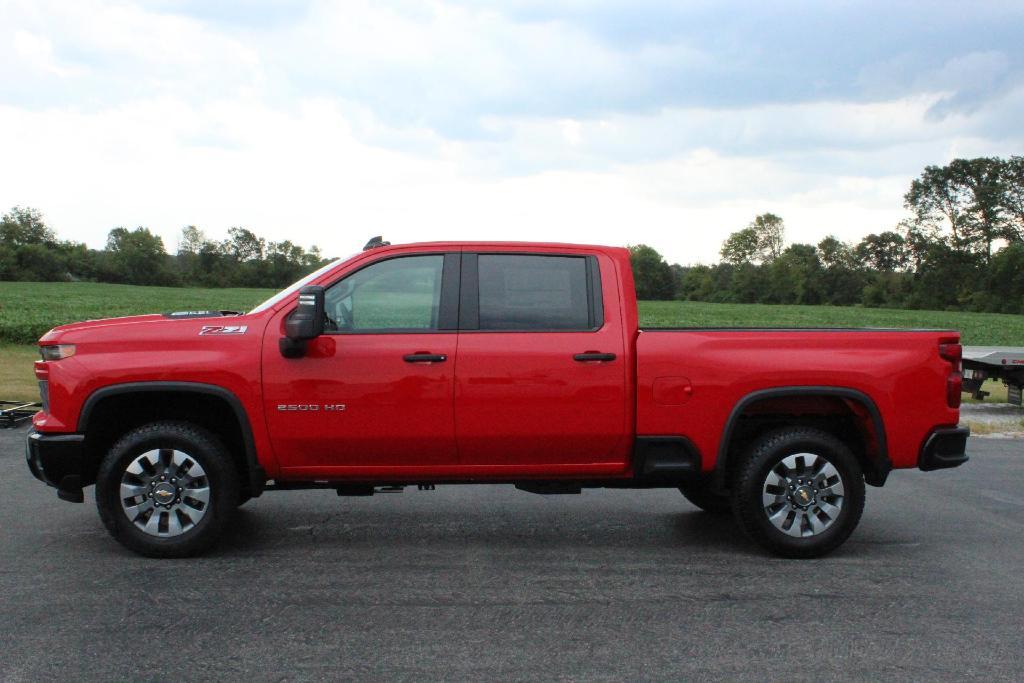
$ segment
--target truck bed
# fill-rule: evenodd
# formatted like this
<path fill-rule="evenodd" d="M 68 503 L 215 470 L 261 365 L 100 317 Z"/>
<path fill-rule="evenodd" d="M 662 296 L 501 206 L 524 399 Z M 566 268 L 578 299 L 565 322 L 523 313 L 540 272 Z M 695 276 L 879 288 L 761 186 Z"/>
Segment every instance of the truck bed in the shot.
<path fill-rule="evenodd" d="M 938 418 L 950 427 L 958 423 L 958 410 L 945 402 L 950 364 L 939 356 L 939 344 L 958 341 L 958 332 L 937 330 L 705 328 L 643 328 L 637 338 L 638 434 L 682 434 L 696 445 L 706 469 L 718 459 L 720 439 L 734 410 L 752 395 L 812 386 L 838 396 L 859 397 L 868 410 L 877 410 L 882 423 L 889 427 L 883 435 L 893 467 L 915 467 L 919 449 Z M 688 387 L 672 394 L 666 387 Z"/>

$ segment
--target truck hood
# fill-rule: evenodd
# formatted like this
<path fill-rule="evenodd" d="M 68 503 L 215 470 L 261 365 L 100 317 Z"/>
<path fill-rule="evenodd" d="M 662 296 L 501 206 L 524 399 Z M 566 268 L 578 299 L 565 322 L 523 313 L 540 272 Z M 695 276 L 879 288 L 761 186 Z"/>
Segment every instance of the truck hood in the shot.
<path fill-rule="evenodd" d="M 39 343 L 55 343 L 68 336 L 74 337 L 74 333 L 100 328 L 123 327 L 145 324 L 165 324 L 183 320 L 208 319 L 214 324 L 218 321 L 237 318 L 241 314 L 233 311 L 189 311 L 163 314 L 148 314 L 90 320 L 66 324 L 54 327 L 40 338 Z"/>

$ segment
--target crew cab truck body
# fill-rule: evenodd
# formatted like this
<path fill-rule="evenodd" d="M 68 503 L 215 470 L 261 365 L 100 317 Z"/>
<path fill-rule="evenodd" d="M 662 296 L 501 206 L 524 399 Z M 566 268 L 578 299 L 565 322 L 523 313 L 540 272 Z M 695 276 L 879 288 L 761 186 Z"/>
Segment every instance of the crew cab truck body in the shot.
<path fill-rule="evenodd" d="M 321 487 L 346 495 L 371 495 L 376 487 L 457 483 L 509 483 L 536 493 L 576 493 L 587 487 L 678 487 L 694 504 L 713 513 L 732 509 L 743 531 L 775 553 L 796 557 L 818 556 L 841 544 L 856 527 L 864 502 L 864 482 L 881 487 L 892 468 L 939 469 L 964 463 L 967 431 L 959 428 L 960 338 L 954 331 L 770 329 L 640 329 L 628 251 L 598 246 L 520 243 L 433 243 L 376 247 L 320 270 L 248 313 L 192 312 L 91 321 L 54 328 L 39 341 L 44 360 L 35 363 L 45 407 L 35 416 L 26 449 L 30 470 L 67 500 L 82 502 L 82 487 L 94 484 L 102 520 L 116 539 L 144 555 L 177 556 L 198 553 L 213 543 L 237 505 L 268 490 Z"/>

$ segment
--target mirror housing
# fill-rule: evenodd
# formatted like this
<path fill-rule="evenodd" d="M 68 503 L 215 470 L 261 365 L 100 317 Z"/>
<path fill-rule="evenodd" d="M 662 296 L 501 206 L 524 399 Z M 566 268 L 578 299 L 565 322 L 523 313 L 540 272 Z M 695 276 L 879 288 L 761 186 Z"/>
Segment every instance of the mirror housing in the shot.
<path fill-rule="evenodd" d="M 304 355 L 308 341 L 322 335 L 324 331 L 325 311 L 325 288 L 317 285 L 310 285 L 301 288 L 299 292 L 298 305 L 285 322 L 285 337 L 280 339 L 279 345 L 282 355 L 289 358 L 297 358 Z"/>

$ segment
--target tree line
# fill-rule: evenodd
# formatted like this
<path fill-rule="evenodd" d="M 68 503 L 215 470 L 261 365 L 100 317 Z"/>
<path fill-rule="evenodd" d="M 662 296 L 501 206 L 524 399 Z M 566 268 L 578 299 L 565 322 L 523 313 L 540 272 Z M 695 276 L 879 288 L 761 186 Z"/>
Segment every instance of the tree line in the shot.
<path fill-rule="evenodd" d="M 821 304 L 1024 313 L 1024 157 L 955 159 L 945 166 L 927 166 L 903 197 L 908 216 L 892 229 L 867 235 L 857 243 L 847 243 L 830 234 L 815 244 L 786 244 L 783 218 L 765 212 L 724 240 L 720 253 L 722 261 L 714 265 L 670 265 L 655 248 L 642 244 L 630 247 L 638 295 L 640 299 L 779 304 Z M 160 237 L 144 227 L 111 229 L 104 250 L 89 249 L 85 244 L 59 240 L 37 209 L 16 207 L 0 218 L 0 280 L 70 281 L 83 280 L 144 285 L 281 288 L 326 262 L 317 247 L 304 248 L 289 241 L 270 242 L 241 227 L 230 228 L 226 240 L 211 240 L 195 225 L 183 228 L 176 253 L 168 254 Z"/>
<path fill-rule="evenodd" d="M 771 213 L 759 215 L 747 226 L 729 235 L 719 251 L 723 261 L 714 265 L 683 266 L 668 263 L 649 245 L 630 246 L 638 293 L 641 299 L 678 299 L 698 301 L 747 303 L 860 305 L 879 307 L 1024 313 L 1024 157 L 1014 155 L 1008 159 L 989 157 L 955 160 L 944 166 L 928 166 L 911 184 L 903 199 L 909 215 L 891 230 L 869 234 L 857 243 L 847 243 L 830 234 L 816 244 L 786 244 L 784 219 Z"/>
<path fill-rule="evenodd" d="M 37 209 L 14 207 L 0 219 L 0 280 L 55 281 L 92 281 L 140 285 L 177 286 L 282 288 L 327 262 L 317 247 L 304 248 L 287 240 L 278 242 L 269 241 L 244 228 L 234 227 L 229 230 L 227 239 L 220 241 L 210 239 L 196 225 L 183 228 L 177 252 L 169 255 L 161 238 L 144 226 L 131 229 L 120 227 L 110 230 L 104 250 L 90 249 L 83 243 L 59 240 Z"/>

